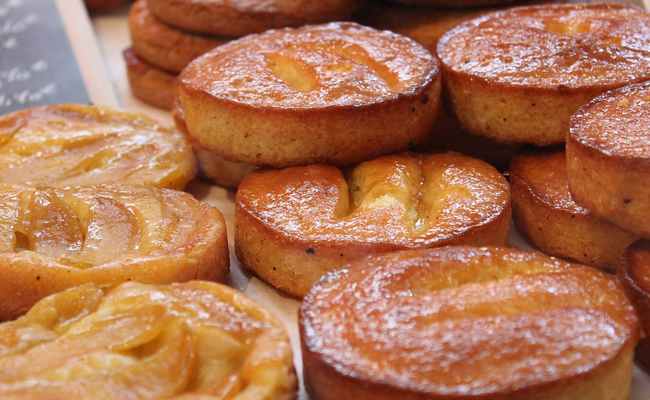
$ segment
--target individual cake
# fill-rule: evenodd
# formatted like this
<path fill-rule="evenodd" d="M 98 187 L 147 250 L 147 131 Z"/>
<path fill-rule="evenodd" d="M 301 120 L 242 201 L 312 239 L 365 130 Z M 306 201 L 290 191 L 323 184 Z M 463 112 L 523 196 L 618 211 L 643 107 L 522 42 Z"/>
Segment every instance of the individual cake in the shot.
<path fill-rule="evenodd" d="M 603 220 L 587 209 L 576 204 L 569 190 L 567 175 L 566 159 L 564 149 L 554 149 L 523 152 L 513 157 L 509 171 L 509 179 L 511 187 L 513 216 L 517 229 L 526 236 L 538 247 L 547 254 L 567 258 L 586 264 L 614 271 L 618 265 L 622 254 L 629 245 L 639 238 L 635 235 L 623 230 L 612 224 Z"/>
<path fill-rule="evenodd" d="M 510 195 L 507 182 L 494 168 L 480 160 L 450 152 L 425 155 L 408 154 L 387 156 L 363 163 L 346 172 L 331 166 L 318 165 L 252 172 L 242 181 L 237 192 L 235 210 L 235 250 L 241 265 L 278 289 L 295 296 L 304 296 L 315 281 L 328 272 L 369 254 L 379 254 L 403 249 L 433 247 L 454 244 L 487 245 L 506 245 L 510 220 Z"/>
<path fill-rule="evenodd" d="M 644 239 L 636 242 L 625 251 L 618 269 L 617 274 L 626 291 L 639 313 L 639 317 L 644 331 L 647 335 L 639 343 L 636 349 L 636 357 L 639 362 L 643 364 L 646 368 L 650 368 L 650 337 L 647 336 L 650 331 L 650 243 Z"/>
<path fill-rule="evenodd" d="M 437 49 L 444 81 L 454 108 L 462 126 L 471 132 L 505 142 L 534 144 L 540 146 L 565 142 L 570 116 L 581 106 L 603 92 L 632 83 L 650 79 L 650 13 L 636 6 L 609 4 L 564 4 L 520 7 L 488 14 L 463 23 L 449 31 L 439 40 Z"/>
<path fill-rule="evenodd" d="M 626 87 L 603 95 L 581 108 L 572 118 L 570 132 L 567 142 L 567 163 L 569 184 L 576 202 L 603 218 L 623 228 L 646 238 L 650 238 L 650 192 L 650 82 Z"/>
<path fill-rule="evenodd" d="M 127 113 L 100 107 L 81 105 L 54 105 L 22 110 L 0 116 L 0 183 L 64 187 L 118 182 L 128 184 L 139 184 L 176 189 L 183 189 L 196 174 L 195 161 L 188 141 L 177 131 L 170 129 L 143 115 Z"/>
<path fill-rule="evenodd" d="M 358 5 L 358 0 L 250 0 L 242 1 L 220 0 L 147 0 L 152 13 L 162 21 L 176 27 L 193 31 L 231 37 L 239 37 L 252 33 L 258 33 L 274 28 L 279 28 L 332 21 L 345 20 L 355 11 Z"/>
<path fill-rule="evenodd" d="M 160 21 L 151 14 L 148 7 L 148 0 L 137 0 L 132 6 L 128 19 L 128 25 L 131 38 L 133 51 L 142 59 L 156 67 L 170 72 L 179 73 L 190 61 L 217 46 L 226 43 L 229 39 L 199 34 L 174 28 Z"/>
<path fill-rule="evenodd" d="M 65 189 L 19 187 L 5 185 L 0 187 L 0 320 L 13 318 L 23 313 L 44 296 L 88 282 L 111 287 L 130 280 L 148 283 L 169 283 L 196 279 L 225 281 L 229 268 L 229 256 L 224 219 L 216 208 L 200 202 L 187 193 L 144 186 L 123 186 L 113 185 L 77 187 Z"/>
<path fill-rule="evenodd" d="M 300 314 L 300 326 L 305 384 L 312 400 L 458 399 L 561 400 L 625 400 L 629 397 L 633 371 L 633 356 L 640 329 L 636 312 L 615 277 L 590 267 L 565 262 L 534 253 L 502 248 L 447 247 L 435 249 L 399 252 L 365 259 L 329 274 L 315 285 L 302 303 Z"/>
<path fill-rule="evenodd" d="M 217 283 L 194 281 L 182 284 L 160 285 L 125 283 L 111 290 L 88 284 L 79 286 L 43 299 L 24 316 L 14 321 L 0 324 L 0 397 L 5 400 L 157 399 L 180 400 L 236 399 L 281 400 L 295 399 L 296 381 L 288 336 L 279 320 L 271 313 L 233 289 Z"/>
<path fill-rule="evenodd" d="M 292 29 L 273 30 L 259 35 L 251 35 L 219 47 L 196 59 L 179 76 L 179 97 L 190 137 L 201 146 L 231 161 L 276 167 L 320 163 L 342 165 L 353 164 L 385 154 L 402 151 L 422 141 L 432 127 L 440 105 L 440 80 L 437 62 L 425 48 L 409 39 L 387 31 L 379 31 L 353 23 L 333 23 Z"/>
<path fill-rule="evenodd" d="M 171 110 L 177 95 L 177 74 L 171 73 L 156 67 L 143 60 L 134 52 L 132 48 L 128 48 L 123 53 L 129 85 L 132 93 L 135 97 L 150 105 L 160 108 Z"/>

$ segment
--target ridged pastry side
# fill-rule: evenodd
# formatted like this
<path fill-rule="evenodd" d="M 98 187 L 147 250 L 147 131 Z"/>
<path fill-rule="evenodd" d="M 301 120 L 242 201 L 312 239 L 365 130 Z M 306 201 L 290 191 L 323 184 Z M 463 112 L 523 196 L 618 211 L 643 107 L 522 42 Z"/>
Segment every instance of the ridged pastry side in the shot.
<path fill-rule="evenodd" d="M 645 238 L 650 238 L 650 216 L 647 211 L 650 207 L 650 83 L 643 83 L 626 87 L 603 95 L 583 107 L 572 117 L 570 133 L 567 142 L 567 169 L 570 189 L 577 203 L 591 210 L 599 216 L 625 229 Z"/>
<path fill-rule="evenodd" d="M 219 47 L 191 62 L 179 77 L 179 96 L 190 136 L 203 147 L 231 161 L 278 167 L 319 163 L 341 165 L 350 165 L 382 155 L 405 150 L 423 140 L 434 123 L 440 104 L 440 78 L 436 60 L 425 48 L 409 39 L 386 31 L 382 32 L 353 23 L 334 23 L 270 31 L 260 35 L 252 35 Z"/>
<path fill-rule="evenodd" d="M 188 193 L 142 186 L 122 186 L 114 185 L 77 187 L 66 189 L 16 187 L 4 185 L 0 189 L 0 319 L 11 319 L 23 313 L 43 297 L 85 283 L 113 287 L 123 282 L 168 283 L 195 279 L 224 281 L 229 271 L 229 258 L 225 222 L 218 209 L 198 201 Z"/>
<path fill-rule="evenodd" d="M 133 95 L 140 100 L 146 103 L 162 109 L 171 110 L 178 92 L 177 75 L 155 67 L 140 58 L 133 50 L 133 48 L 128 48 L 123 53 L 130 89 Z"/>
<path fill-rule="evenodd" d="M 639 322 L 635 311 L 616 278 L 593 268 L 564 262 L 535 253 L 502 248 L 476 248 L 462 246 L 402 252 L 367 258 L 327 275 L 316 284 L 302 303 L 299 317 L 305 382 L 313 400 L 453 399 L 510 400 L 625 400 L 629 396 L 633 370 L 633 352 L 639 336 Z"/>
<path fill-rule="evenodd" d="M 439 41 L 437 51 L 445 84 L 455 111 L 463 127 L 473 133 L 508 143 L 524 143 L 542 146 L 565 142 L 570 117 L 578 108 L 598 95 L 615 88 L 650 79 L 650 13 L 636 6 L 609 4 L 565 4 L 519 7 L 488 14 L 463 23 L 447 32 Z"/>
<path fill-rule="evenodd" d="M 367 255 L 385 253 L 403 249 L 435 247 L 453 244 L 488 245 L 506 245 L 510 221 L 510 196 L 507 182 L 494 168 L 480 160 L 450 152 L 425 155 L 403 154 L 383 157 L 363 163 L 347 171 L 323 165 L 254 171 L 241 182 L 235 200 L 235 250 L 241 265 L 278 289 L 294 296 L 304 296 L 315 281 L 328 272 Z"/>
<path fill-rule="evenodd" d="M 110 290 L 87 284 L 47 297 L 32 307 L 28 313 L 15 321 L 0 324 L 0 397 L 6 400 L 157 399 L 181 400 L 221 399 L 291 400 L 296 398 L 297 383 L 289 338 L 280 321 L 267 310 L 229 287 L 211 282 L 193 281 L 184 284 L 152 285 L 129 282 Z"/>
<path fill-rule="evenodd" d="M 513 219 L 518 230 L 531 240 L 533 244 L 549 255 L 566 258 L 611 271 L 615 271 L 626 248 L 639 237 L 600 218 L 592 212 L 576 204 L 571 195 L 568 184 L 565 153 L 562 148 L 546 151 L 529 151 L 515 155 L 510 166 L 509 175 L 512 197 Z"/>

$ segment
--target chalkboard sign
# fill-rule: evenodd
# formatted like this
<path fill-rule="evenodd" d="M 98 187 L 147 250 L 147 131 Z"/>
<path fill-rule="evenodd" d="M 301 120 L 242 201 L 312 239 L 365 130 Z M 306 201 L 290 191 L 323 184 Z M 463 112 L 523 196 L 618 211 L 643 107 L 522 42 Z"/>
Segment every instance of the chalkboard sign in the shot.
<path fill-rule="evenodd" d="M 63 23 L 61 16 L 54 0 L 0 0 L 0 115 L 15 110 L 41 105 L 63 103 L 90 103 L 90 98 L 86 89 Z"/>

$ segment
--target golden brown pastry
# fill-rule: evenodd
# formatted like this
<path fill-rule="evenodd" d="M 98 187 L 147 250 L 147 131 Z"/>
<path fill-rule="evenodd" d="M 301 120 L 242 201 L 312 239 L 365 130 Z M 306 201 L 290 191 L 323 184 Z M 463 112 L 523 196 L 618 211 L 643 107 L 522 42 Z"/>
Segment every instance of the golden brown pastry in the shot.
<path fill-rule="evenodd" d="M 171 72 L 179 73 L 190 61 L 217 46 L 226 43 L 228 39 L 198 34 L 174 28 L 158 20 L 149 11 L 147 0 L 137 0 L 132 6 L 128 19 L 128 25 L 131 38 L 133 51 L 141 58 L 156 67 Z"/>
<path fill-rule="evenodd" d="M 295 400 L 296 380 L 288 337 L 280 321 L 268 311 L 233 289 L 215 283 L 194 281 L 182 284 L 160 285 L 125 283 L 110 291 L 90 284 L 82 285 L 43 299 L 24 316 L 15 321 L 0 324 L 0 397 L 5 400 L 112 400 L 116 399 L 215 400 Z"/>
<path fill-rule="evenodd" d="M 346 263 L 371 254 L 379 254 L 403 249 L 433 247 L 454 244 L 489 245 L 505 245 L 510 224 L 510 196 L 507 182 L 494 168 L 480 160 L 450 152 L 425 155 L 410 154 L 386 156 L 361 164 L 346 172 L 334 167 L 321 165 L 253 172 L 241 182 L 236 196 L 235 221 L 235 250 L 242 266 L 280 290 L 295 296 L 304 296 L 316 280 L 329 271 L 343 267 Z"/>
<path fill-rule="evenodd" d="M 140 100 L 148 104 L 164 109 L 171 110 L 177 95 L 178 86 L 177 81 L 177 75 L 155 67 L 138 57 L 131 47 L 123 51 L 123 57 L 125 61 L 127 76 L 132 94 Z"/>
<path fill-rule="evenodd" d="M 532 243 L 548 254 L 575 260 L 579 262 L 613 271 L 617 268 L 622 254 L 629 245 L 639 239 L 637 236 L 603 220 L 587 209 L 575 203 L 569 190 L 567 175 L 566 159 L 564 149 L 555 149 L 546 151 L 530 151 L 517 154 L 512 160 L 509 171 L 512 199 L 513 219 L 518 230 L 530 239 Z"/>
<path fill-rule="evenodd" d="M 448 247 L 436 249 L 400 252 L 361 260 L 345 269 L 331 273 L 317 283 L 303 302 L 300 311 L 300 325 L 305 383 L 312 400 L 474 399 L 489 400 L 625 400 L 629 396 L 633 370 L 633 352 L 639 336 L 638 317 L 616 278 L 593 268 L 564 262 L 538 254 L 503 248 Z"/>
<path fill-rule="evenodd" d="M 188 193 L 144 186 L 90 186 L 65 189 L 19 187 L 5 185 L 0 187 L 0 320 L 13 318 L 25 312 L 36 302 L 47 295 L 88 282 L 112 287 L 126 281 L 138 281 L 148 283 L 168 283 L 197 279 L 225 281 L 230 266 L 224 219 L 217 208 L 199 202 Z"/>
<path fill-rule="evenodd" d="M 150 11 L 159 19 L 173 26 L 183 29 L 230 37 L 239 37 L 252 33 L 258 33 L 270 29 L 333 21 L 344 20 L 351 16 L 357 7 L 358 0 L 239 0 L 235 1 L 227 0 L 148 0 Z"/>
<path fill-rule="evenodd" d="M 198 172 L 198 176 L 217 185 L 229 188 L 237 188 L 242 179 L 255 169 L 256 167 L 248 164 L 229 161 L 223 158 L 209 150 L 202 148 L 197 143 L 193 147 L 196 160 L 197 160 Z M 172 113 L 177 129 L 188 137 L 189 135 L 185 122 L 183 108 L 176 99 L 173 106 Z"/>
<path fill-rule="evenodd" d="M 260 35 L 251 35 L 219 47 L 191 62 L 179 77 L 179 96 L 189 134 L 199 145 L 229 160 L 255 165 L 286 166 L 319 163 L 342 165 L 353 164 L 385 154 L 402 151 L 424 139 L 433 124 L 440 105 L 440 83 L 437 62 L 425 48 L 409 39 L 386 31 L 382 32 L 353 23 L 328 24 L 270 31 Z"/>
<path fill-rule="evenodd" d="M 176 189 L 182 189 L 196 174 L 195 162 L 189 143 L 179 132 L 165 127 L 144 115 L 122 112 L 100 107 L 80 105 L 57 105 L 28 109 L 0 116 L 0 183 L 55 186 L 62 187 L 119 182 L 129 184 L 139 184 Z"/>
<path fill-rule="evenodd" d="M 581 106 L 603 92 L 632 83 L 650 79 L 650 13 L 636 6 L 609 4 L 567 4 L 520 7 L 493 13 L 462 23 L 445 34 L 438 43 L 438 54 L 444 79 L 455 111 L 463 127 L 471 132 L 505 142 L 534 144 L 540 146 L 565 142 L 570 116 Z"/>
<path fill-rule="evenodd" d="M 567 158 L 569 185 L 577 203 L 591 210 L 601 217 L 623 228 L 646 238 L 650 238 L 650 145 L 650 82 L 630 86 L 605 94 L 583 107 L 572 117 L 570 133 L 567 142 Z"/>
<path fill-rule="evenodd" d="M 650 338 L 648 335 L 650 332 L 650 243 L 645 240 L 640 240 L 629 247 L 625 252 L 621 260 L 617 273 L 618 277 L 622 283 L 628 295 L 638 311 L 641 324 L 646 335 L 639 343 L 636 349 L 636 357 L 639 362 L 643 364 L 646 368 L 650 368 Z"/>

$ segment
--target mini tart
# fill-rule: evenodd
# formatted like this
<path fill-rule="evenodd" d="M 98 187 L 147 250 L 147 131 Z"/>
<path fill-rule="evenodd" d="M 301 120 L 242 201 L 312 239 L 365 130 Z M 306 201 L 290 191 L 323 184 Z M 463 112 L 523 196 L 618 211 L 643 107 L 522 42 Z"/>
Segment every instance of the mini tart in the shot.
<path fill-rule="evenodd" d="M 24 316 L 15 321 L 0 324 L 0 397 L 5 400 L 160 399 L 175 400 L 222 399 L 295 400 L 296 380 L 288 336 L 279 320 L 271 313 L 233 289 L 211 282 L 192 281 L 187 283 L 166 285 L 151 285 L 129 282 L 110 290 L 87 284 L 48 297 L 40 301 Z"/>
<path fill-rule="evenodd" d="M 255 169 L 256 167 L 248 164 L 229 161 L 210 151 L 202 148 L 198 145 L 193 145 L 194 154 L 197 161 L 198 171 L 198 175 L 202 178 L 222 187 L 231 188 L 237 188 L 242 179 Z M 172 112 L 175 124 L 178 130 L 189 137 L 184 117 L 184 112 L 178 101 L 175 100 Z"/>
<path fill-rule="evenodd" d="M 168 110 L 172 109 L 178 91 L 177 75 L 153 66 L 136 55 L 132 48 L 128 48 L 123 52 L 129 84 L 132 94 L 141 101 L 156 107 Z"/>
<path fill-rule="evenodd" d="M 628 248 L 623 255 L 617 274 L 631 300 L 639 313 L 640 320 L 646 337 L 640 341 L 636 349 L 636 357 L 639 362 L 643 364 L 646 368 L 650 368 L 650 337 L 648 337 L 650 330 L 650 243 L 644 240 L 640 240 Z"/>
<path fill-rule="evenodd" d="M 447 247 L 447 248 L 400 252 L 366 259 L 329 274 L 315 285 L 303 302 L 300 311 L 300 327 L 305 383 L 313 400 L 463 399 L 500 400 L 625 400 L 629 397 L 633 371 L 633 352 L 639 336 L 638 317 L 616 278 L 593 268 L 564 262 L 538 254 L 502 248 Z"/>
<path fill-rule="evenodd" d="M 229 257 L 224 219 L 217 208 L 199 202 L 187 193 L 143 186 L 121 186 L 113 185 L 77 187 L 66 189 L 30 188 L 2 185 L 0 189 L 0 320 L 13 318 L 23 313 L 43 297 L 87 282 L 109 286 L 132 280 L 148 283 L 167 283 L 199 279 L 224 281 L 229 271 Z"/>
<path fill-rule="evenodd" d="M 0 116 L 0 183 L 64 187 L 118 182 L 129 184 L 139 184 L 176 189 L 181 189 L 196 176 L 196 168 L 190 145 L 183 135 L 176 131 L 165 127 L 144 115 L 127 113 L 100 107 L 80 105 L 56 105 L 28 109 Z"/>
<path fill-rule="evenodd" d="M 650 82 L 642 84 L 632 85 L 603 95 L 583 107 L 572 117 L 570 131 L 567 141 L 567 169 L 570 188 L 577 203 L 591 210 L 601 217 L 623 228 L 646 238 L 650 238 L 650 157 Z"/>
<path fill-rule="evenodd" d="M 532 243 L 548 254 L 574 260 L 586 264 L 614 271 L 620 262 L 620 257 L 628 246 L 638 239 L 637 236 L 601 219 L 592 212 L 575 203 L 569 190 L 565 153 L 562 148 L 546 151 L 530 151 L 515 155 L 511 163 L 509 173 L 512 197 L 513 218 L 517 229 L 528 237 Z"/>
<path fill-rule="evenodd" d="M 151 13 L 164 22 L 176 27 L 196 32 L 200 32 L 229 37 L 240 37 L 248 34 L 262 32 L 269 29 L 342 20 L 349 18 L 357 8 L 359 0 L 321 0 L 317 1 L 309 0 L 246 0 L 242 1 L 220 0 L 147 0 Z"/>
<path fill-rule="evenodd" d="M 609 4 L 566 4 L 520 7 L 493 13 L 468 21 L 447 32 L 439 41 L 437 50 L 446 87 L 456 113 L 463 127 L 473 133 L 510 143 L 527 143 L 541 146 L 565 142 L 571 115 L 581 106 L 606 91 L 632 83 L 650 79 L 650 13 L 636 6 Z"/>
<path fill-rule="evenodd" d="M 180 30 L 172 27 L 160 21 L 150 13 L 146 0 L 137 0 L 132 7 L 128 19 L 128 25 L 131 37 L 133 51 L 140 57 L 149 63 L 159 68 L 172 72 L 178 73 L 193 59 L 222 44 L 226 43 L 229 39 L 208 36 Z"/>
<path fill-rule="evenodd" d="M 424 47 L 405 37 L 386 31 L 379 31 L 353 23 L 332 23 L 292 29 L 273 30 L 260 35 L 252 35 L 219 47 L 191 62 L 179 77 L 179 97 L 190 136 L 203 147 L 231 161 L 279 167 L 319 163 L 341 165 L 350 165 L 382 155 L 402 151 L 424 139 L 433 124 L 440 105 L 440 76 L 436 60 Z"/>
<path fill-rule="evenodd" d="M 505 245 L 508 235 L 510 219 L 510 196 L 507 182 L 494 168 L 480 160 L 450 152 L 425 155 L 408 154 L 387 156 L 363 163 L 345 173 L 336 167 L 319 165 L 253 172 L 242 181 L 237 192 L 235 210 L 235 249 L 241 265 L 278 289 L 294 296 L 304 296 L 316 280 L 328 272 L 369 254 L 378 254 L 411 248 L 435 247 L 452 244 L 489 245 Z"/>

